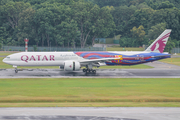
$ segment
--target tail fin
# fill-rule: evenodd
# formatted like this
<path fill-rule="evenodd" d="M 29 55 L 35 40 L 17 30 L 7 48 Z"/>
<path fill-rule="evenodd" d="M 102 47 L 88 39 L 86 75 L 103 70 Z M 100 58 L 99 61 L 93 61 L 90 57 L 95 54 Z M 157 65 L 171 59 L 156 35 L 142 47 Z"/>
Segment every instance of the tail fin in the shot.
<path fill-rule="evenodd" d="M 166 29 L 152 44 L 144 51 L 151 52 L 163 53 L 164 50 L 169 37 L 171 32 L 171 29 Z"/>

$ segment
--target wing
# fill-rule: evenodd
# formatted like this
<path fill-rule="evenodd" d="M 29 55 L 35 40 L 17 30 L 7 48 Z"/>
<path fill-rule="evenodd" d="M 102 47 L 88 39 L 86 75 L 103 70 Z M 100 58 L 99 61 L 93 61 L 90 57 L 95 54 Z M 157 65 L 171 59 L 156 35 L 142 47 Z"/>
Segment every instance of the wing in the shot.
<path fill-rule="evenodd" d="M 87 59 L 79 61 L 81 64 L 92 63 L 97 63 L 102 62 L 100 63 L 109 62 L 107 61 L 122 59 L 120 58 L 103 58 L 99 59 Z"/>

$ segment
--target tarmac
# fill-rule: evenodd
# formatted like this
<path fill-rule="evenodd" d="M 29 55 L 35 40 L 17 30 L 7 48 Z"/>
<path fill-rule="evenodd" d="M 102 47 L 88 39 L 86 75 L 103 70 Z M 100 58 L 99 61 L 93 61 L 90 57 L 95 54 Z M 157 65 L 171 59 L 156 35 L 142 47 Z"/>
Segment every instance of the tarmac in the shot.
<path fill-rule="evenodd" d="M 40 108 L 36 107 L 38 108 L 0 108 L 0 119 L 3 120 L 180 120 L 180 108 L 164 107 L 113 107 L 61 107 L 49 108 L 43 107 L 45 108 Z"/>
<path fill-rule="evenodd" d="M 178 66 L 161 62 L 157 61 L 151 63 L 147 63 L 145 64 L 153 67 L 155 68 L 145 69 L 97 69 L 97 70 L 96 74 L 90 73 L 84 73 L 81 71 L 73 72 L 69 72 L 58 69 L 19 69 L 18 73 L 16 73 L 15 74 L 14 69 L 0 69 L 0 78 L 180 78 L 180 66 Z"/>

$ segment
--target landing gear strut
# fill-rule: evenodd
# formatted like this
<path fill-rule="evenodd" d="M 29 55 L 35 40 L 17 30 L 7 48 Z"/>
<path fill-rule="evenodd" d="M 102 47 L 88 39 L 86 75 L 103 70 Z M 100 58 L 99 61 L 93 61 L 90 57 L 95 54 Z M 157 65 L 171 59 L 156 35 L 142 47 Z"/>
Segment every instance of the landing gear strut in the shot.
<path fill-rule="evenodd" d="M 18 73 L 18 69 L 16 67 L 15 69 L 15 73 Z"/>
<path fill-rule="evenodd" d="M 13 65 L 13 66 L 15 69 L 15 73 L 19 73 L 18 72 L 17 66 Z"/>

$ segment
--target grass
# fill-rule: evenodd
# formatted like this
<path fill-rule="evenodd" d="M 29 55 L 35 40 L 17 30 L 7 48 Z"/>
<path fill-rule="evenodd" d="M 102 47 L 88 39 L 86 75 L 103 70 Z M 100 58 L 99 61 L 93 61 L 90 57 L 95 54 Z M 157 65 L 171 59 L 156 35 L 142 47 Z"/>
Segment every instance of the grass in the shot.
<path fill-rule="evenodd" d="M 159 61 L 163 62 L 176 65 L 180 66 L 180 58 L 170 58 L 161 60 Z"/>
<path fill-rule="evenodd" d="M 115 79 L 109 78 L 84 78 L 80 79 L 76 78 L 47 78 L 39 79 L 33 78 L 25 79 L 21 78 L 19 79 L 0 79 L 0 107 L 29 107 L 27 106 L 35 107 L 72 106 L 86 106 L 103 107 L 108 106 L 106 107 L 119 106 L 143 106 L 152 107 L 163 106 L 180 107 L 180 88 L 179 90 L 180 82 L 180 78 L 160 79 L 161 78 L 155 79 L 151 79 L 153 78 L 148 79 L 132 78 L 134 79 L 126 78 L 120 78 Z"/>
<path fill-rule="evenodd" d="M 3 69 L 12 68 L 12 65 L 9 65 L 2 62 L 3 58 L 4 57 L 0 57 L 0 69 Z"/>
<path fill-rule="evenodd" d="M 7 56 L 14 53 L 17 53 L 17 51 L 0 51 L 0 56 Z"/>
<path fill-rule="evenodd" d="M 167 102 L 163 103 L 159 102 L 148 102 L 150 103 L 144 102 L 103 102 L 99 103 L 93 102 L 87 102 L 89 103 L 85 102 L 86 103 L 78 102 L 67 102 L 59 103 L 61 102 L 48 103 L 50 102 L 37 103 L 33 102 L 35 103 L 0 103 L 0 107 L 152 107 L 150 106 L 155 107 L 180 107 L 180 103 L 178 102 Z"/>

